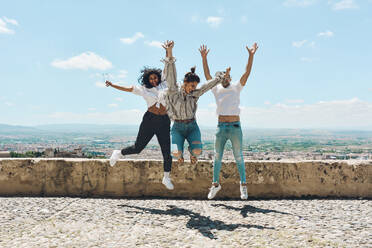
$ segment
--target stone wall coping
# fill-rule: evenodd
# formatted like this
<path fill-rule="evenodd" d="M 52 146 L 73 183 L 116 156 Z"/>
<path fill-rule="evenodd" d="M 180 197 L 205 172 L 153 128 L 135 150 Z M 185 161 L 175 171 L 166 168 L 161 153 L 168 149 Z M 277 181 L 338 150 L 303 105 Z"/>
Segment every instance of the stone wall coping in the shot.
<path fill-rule="evenodd" d="M 302 160 L 286 159 L 281 160 L 245 160 L 245 163 L 275 163 L 279 164 L 284 163 L 344 163 L 352 165 L 359 164 L 368 164 L 372 162 L 372 160 Z M 0 161 L 5 160 L 25 160 L 42 161 L 53 160 L 51 161 L 59 160 L 75 162 L 84 161 L 99 161 L 104 163 L 109 161 L 109 159 L 101 159 L 79 158 L 0 158 Z M 140 162 L 149 161 L 154 161 L 161 162 L 164 160 L 158 159 L 121 159 L 118 161 L 136 161 Z M 199 160 L 200 163 L 212 163 L 214 160 Z M 223 160 L 224 163 L 228 163 L 235 162 L 234 160 Z M 185 159 L 185 163 L 189 163 L 189 161 Z M 173 162 L 177 162 L 174 159 Z"/>

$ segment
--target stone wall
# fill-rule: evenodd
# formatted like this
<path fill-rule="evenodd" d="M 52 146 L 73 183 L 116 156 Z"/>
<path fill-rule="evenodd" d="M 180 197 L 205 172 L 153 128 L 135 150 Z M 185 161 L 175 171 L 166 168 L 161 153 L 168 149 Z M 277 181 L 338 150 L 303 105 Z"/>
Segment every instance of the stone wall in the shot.
<path fill-rule="evenodd" d="M 189 163 L 179 164 L 174 161 L 171 175 L 175 187 L 174 191 L 168 191 L 161 183 L 163 172 L 162 161 L 136 160 L 120 160 L 115 167 L 110 167 L 108 160 L 76 159 L 0 159 L 0 196 L 67 196 L 100 197 L 172 197 L 206 199 L 212 179 L 212 161 L 199 161 L 196 166 Z M 372 161 L 356 161 L 352 162 L 338 161 L 298 161 L 284 162 L 262 161 L 246 161 L 246 170 L 249 196 L 260 198 L 280 198 L 309 196 L 314 197 L 355 197 L 372 198 Z M 218 193 L 217 198 L 239 198 L 239 175 L 235 163 L 226 161 L 222 166 L 221 175 L 222 190 Z"/>

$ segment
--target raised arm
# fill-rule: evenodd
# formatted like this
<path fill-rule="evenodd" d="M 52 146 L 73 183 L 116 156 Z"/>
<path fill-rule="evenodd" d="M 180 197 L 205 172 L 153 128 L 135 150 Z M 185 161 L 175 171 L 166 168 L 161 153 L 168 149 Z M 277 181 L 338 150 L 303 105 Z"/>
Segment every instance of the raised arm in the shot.
<path fill-rule="evenodd" d="M 127 92 L 132 92 L 133 90 L 133 86 L 131 87 L 127 87 L 115 85 L 111 82 L 109 81 L 107 81 L 105 82 L 107 87 L 112 87 L 119 90 Z"/>
<path fill-rule="evenodd" d="M 208 50 L 206 45 L 201 45 L 203 46 L 200 46 L 199 50 L 202 58 L 203 68 L 204 73 L 206 80 L 211 80 L 212 78 L 210 74 L 210 72 L 207 59 L 207 54 L 208 54 L 210 50 L 209 48 Z"/>
<path fill-rule="evenodd" d="M 248 46 L 246 46 L 246 48 L 248 51 L 249 55 L 248 62 L 246 66 L 246 70 L 244 74 L 241 76 L 240 81 L 241 85 L 244 86 L 245 86 L 246 83 L 251 71 L 253 62 L 254 55 L 258 48 L 257 43 L 254 43 L 252 46 L 252 48 L 248 48 Z"/>
<path fill-rule="evenodd" d="M 162 75 L 163 81 L 164 79 L 167 83 L 168 89 L 170 91 L 174 91 L 178 90 L 178 86 L 176 80 L 177 76 L 176 74 L 175 59 L 173 56 L 172 50 L 174 46 L 174 41 L 168 41 L 168 40 L 162 44 L 162 46 L 166 51 L 166 58 L 163 60 L 164 64 L 164 69 Z"/>
<path fill-rule="evenodd" d="M 229 76 L 230 78 L 230 73 L 231 67 L 227 68 L 225 73 L 221 72 L 216 72 L 217 76 L 201 86 L 200 89 L 196 90 L 194 94 L 193 95 L 197 97 L 199 97 L 214 87 L 218 84 L 223 82 L 224 80 L 228 80 Z"/>

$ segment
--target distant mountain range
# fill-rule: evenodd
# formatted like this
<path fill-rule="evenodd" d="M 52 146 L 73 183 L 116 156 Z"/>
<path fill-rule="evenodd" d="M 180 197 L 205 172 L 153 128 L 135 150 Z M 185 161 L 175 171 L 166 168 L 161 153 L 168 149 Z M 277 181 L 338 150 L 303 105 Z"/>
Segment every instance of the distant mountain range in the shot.
<path fill-rule="evenodd" d="M 29 132 L 35 132 L 40 131 L 33 127 L 19 126 L 12 125 L 0 124 L 0 133 L 9 133 L 22 132 L 20 133 Z"/>
<path fill-rule="evenodd" d="M 14 125 L 0 124 L 0 134 L 14 135 L 21 134 L 37 135 L 38 134 L 55 134 L 68 133 L 79 134 L 83 133 L 100 134 L 128 134 L 135 135 L 138 131 L 140 125 L 114 125 L 106 124 L 108 125 L 88 124 L 55 124 L 31 126 L 24 126 Z M 372 137 L 372 131 L 354 130 L 348 130 L 304 129 L 262 129 L 244 128 L 244 135 L 251 136 L 283 136 L 287 135 L 291 136 L 295 135 L 308 136 L 326 136 L 330 135 L 337 136 L 349 136 Z M 201 130 L 210 134 L 214 134 L 217 127 L 206 127 L 200 126 Z"/>
<path fill-rule="evenodd" d="M 110 132 L 108 133 L 118 132 L 122 133 L 123 132 L 134 131 L 138 130 L 138 126 L 132 125 L 107 125 L 85 124 L 54 124 L 46 125 L 30 126 L 32 127 L 26 126 L 18 126 L 12 125 L 0 124 L 0 134 L 25 134 L 48 133 L 65 133 L 63 132 L 70 133 L 105 133 Z"/>

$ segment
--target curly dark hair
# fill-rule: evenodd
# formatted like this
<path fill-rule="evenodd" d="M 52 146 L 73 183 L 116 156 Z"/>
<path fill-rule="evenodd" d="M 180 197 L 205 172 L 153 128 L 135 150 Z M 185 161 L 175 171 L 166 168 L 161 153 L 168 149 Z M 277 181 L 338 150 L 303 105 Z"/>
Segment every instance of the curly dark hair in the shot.
<path fill-rule="evenodd" d="M 138 77 L 138 81 L 141 85 L 147 87 L 145 88 L 150 88 L 155 87 L 151 85 L 149 81 L 149 76 L 152 74 L 154 74 L 158 76 L 158 81 L 157 85 L 161 84 L 162 70 L 157 68 L 144 67 L 140 72 L 141 74 L 139 78 Z"/>
<path fill-rule="evenodd" d="M 198 84 L 200 81 L 200 80 L 199 76 L 195 73 L 196 67 L 194 67 L 196 66 L 192 67 L 190 72 L 186 73 L 184 78 L 184 82 L 195 82 L 195 80 Z"/>

